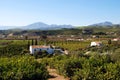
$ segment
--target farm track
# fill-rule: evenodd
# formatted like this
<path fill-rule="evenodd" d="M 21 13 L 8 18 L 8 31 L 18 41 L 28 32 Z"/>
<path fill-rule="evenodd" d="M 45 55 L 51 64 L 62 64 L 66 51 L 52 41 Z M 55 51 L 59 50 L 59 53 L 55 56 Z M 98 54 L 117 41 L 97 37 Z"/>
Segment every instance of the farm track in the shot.
<path fill-rule="evenodd" d="M 47 67 L 48 73 L 49 71 L 50 78 L 47 80 L 68 80 L 70 79 L 66 78 L 65 77 L 58 74 L 57 75 L 57 71 L 54 69 L 49 68 L 51 67 Z"/>

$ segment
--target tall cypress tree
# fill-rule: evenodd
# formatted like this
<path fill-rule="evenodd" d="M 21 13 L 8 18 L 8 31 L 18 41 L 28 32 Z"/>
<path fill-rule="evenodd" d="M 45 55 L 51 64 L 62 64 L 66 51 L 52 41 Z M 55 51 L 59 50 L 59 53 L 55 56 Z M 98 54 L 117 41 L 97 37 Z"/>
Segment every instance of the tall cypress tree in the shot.
<path fill-rule="evenodd" d="M 34 45 L 34 40 L 32 38 L 32 45 Z"/>
<path fill-rule="evenodd" d="M 27 45 L 28 49 L 29 51 L 30 42 L 28 39 L 28 47 Z"/>
<path fill-rule="evenodd" d="M 37 39 L 35 39 L 35 45 L 38 45 Z"/>

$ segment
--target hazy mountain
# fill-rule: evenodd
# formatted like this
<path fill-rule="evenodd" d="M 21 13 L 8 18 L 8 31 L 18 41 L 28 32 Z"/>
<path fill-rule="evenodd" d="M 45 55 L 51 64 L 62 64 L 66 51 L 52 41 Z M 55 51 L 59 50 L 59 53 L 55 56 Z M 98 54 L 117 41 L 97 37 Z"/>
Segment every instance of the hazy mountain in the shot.
<path fill-rule="evenodd" d="M 41 22 L 37 22 L 23 27 L 21 28 L 23 29 L 44 29 L 50 26 L 46 24 Z"/>
<path fill-rule="evenodd" d="M 66 28 L 73 28 L 73 26 L 71 25 L 58 25 L 54 24 L 50 25 L 40 22 L 36 22 L 38 23 L 35 23 L 22 27 L 22 29 L 33 29 L 46 30 L 52 30 Z"/>
<path fill-rule="evenodd" d="M 103 22 L 90 25 L 88 26 L 111 26 L 115 25 L 111 22 L 105 21 L 107 22 Z"/>
<path fill-rule="evenodd" d="M 34 29 L 45 30 L 52 30 L 66 28 L 75 28 L 71 25 L 58 25 L 54 24 L 50 25 L 40 22 L 38 22 L 25 26 L 0 26 L 0 30 L 5 30 L 12 29 L 16 29 L 29 30 L 33 29 L 36 30 Z"/>

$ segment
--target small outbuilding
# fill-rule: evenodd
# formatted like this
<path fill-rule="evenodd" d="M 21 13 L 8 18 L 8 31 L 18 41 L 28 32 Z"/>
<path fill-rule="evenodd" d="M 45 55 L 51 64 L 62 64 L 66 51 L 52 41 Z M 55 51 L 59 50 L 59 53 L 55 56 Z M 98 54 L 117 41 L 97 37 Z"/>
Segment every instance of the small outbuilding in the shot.
<path fill-rule="evenodd" d="M 102 42 L 91 42 L 91 45 L 89 46 L 102 46 L 103 45 Z"/>

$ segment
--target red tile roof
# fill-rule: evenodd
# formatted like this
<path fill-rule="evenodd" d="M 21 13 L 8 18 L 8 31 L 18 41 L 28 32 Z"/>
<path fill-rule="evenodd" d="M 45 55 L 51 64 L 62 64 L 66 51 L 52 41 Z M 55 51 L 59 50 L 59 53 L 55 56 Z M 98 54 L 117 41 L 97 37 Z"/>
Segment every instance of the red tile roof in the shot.
<path fill-rule="evenodd" d="M 33 45 L 32 48 L 50 48 L 50 46 L 45 46 L 37 45 Z"/>

